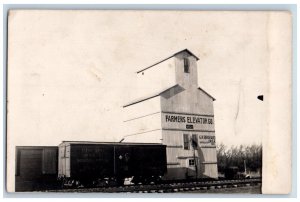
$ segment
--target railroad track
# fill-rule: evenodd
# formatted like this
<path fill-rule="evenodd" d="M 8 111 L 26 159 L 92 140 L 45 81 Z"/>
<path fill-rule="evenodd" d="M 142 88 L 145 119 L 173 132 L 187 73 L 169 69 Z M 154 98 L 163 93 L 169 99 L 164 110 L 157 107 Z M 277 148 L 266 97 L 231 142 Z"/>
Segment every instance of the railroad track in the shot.
<path fill-rule="evenodd" d="M 117 187 L 109 187 L 87 188 L 61 189 L 59 190 L 47 190 L 47 192 L 91 192 L 114 193 L 166 193 L 187 192 L 201 190 L 217 189 L 234 188 L 240 187 L 261 185 L 261 179 L 240 179 L 238 180 L 222 180 L 210 181 L 198 182 L 200 181 L 194 182 L 183 182 L 162 184 L 144 185 L 128 185 Z"/>

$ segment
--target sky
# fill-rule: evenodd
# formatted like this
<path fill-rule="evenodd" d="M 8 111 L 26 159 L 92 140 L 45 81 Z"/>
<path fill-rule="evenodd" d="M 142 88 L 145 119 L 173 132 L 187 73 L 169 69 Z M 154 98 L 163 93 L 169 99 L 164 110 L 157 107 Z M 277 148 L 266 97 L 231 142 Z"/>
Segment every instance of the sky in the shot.
<path fill-rule="evenodd" d="M 267 95 L 268 89 L 268 27 L 268 14 L 264 12 L 227 12 L 223 11 L 211 12 L 189 11 L 55 11 L 11 11 L 9 15 L 8 43 L 8 152 L 13 152 L 15 146 L 36 145 L 57 145 L 64 140 L 107 141 L 118 141 L 123 137 L 124 125 L 123 105 L 136 98 L 136 71 L 142 69 L 186 48 L 200 58 L 197 64 L 199 86 L 217 99 L 214 103 L 216 141 L 229 146 L 233 145 L 261 143 L 266 116 L 265 117 L 266 103 L 257 99 L 257 95 Z"/>

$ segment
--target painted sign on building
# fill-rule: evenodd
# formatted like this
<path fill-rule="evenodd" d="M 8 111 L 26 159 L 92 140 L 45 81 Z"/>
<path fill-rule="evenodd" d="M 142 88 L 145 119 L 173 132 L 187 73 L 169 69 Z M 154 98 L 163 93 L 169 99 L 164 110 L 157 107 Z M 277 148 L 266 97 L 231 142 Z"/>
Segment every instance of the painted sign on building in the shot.
<path fill-rule="evenodd" d="M 211 146 L 215 146 L 215 136 L 203 135 L 199 135 L 198 138 L 199 146 L 202 147 Z"/>
<path fill-rule="evenodd" d="M 192 115 L 186 114 L 166 113 L 162 113 L 162 124 L 163 128 L 168 129 L 197 130 L 209 131 L 213 131 L 214 129 L 214 117 L 210 115 Z"/>

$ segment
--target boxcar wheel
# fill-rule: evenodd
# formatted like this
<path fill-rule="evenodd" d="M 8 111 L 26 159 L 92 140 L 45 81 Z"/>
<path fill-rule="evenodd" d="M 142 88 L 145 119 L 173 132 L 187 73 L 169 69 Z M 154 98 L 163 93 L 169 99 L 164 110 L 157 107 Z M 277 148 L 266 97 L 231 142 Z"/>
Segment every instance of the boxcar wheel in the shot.
<path fill-rule="evenodd" d="M 137 176 L 133 176 L 133 179 L 130 181 L 135 185 L 139 185 L 137 184 L 143 183 L 143 182 L 142 178 Z"/>
<path fill-rule="evenodd" d="M 124 184 L 124 182 L 125 178 L 117 178 L 116 180 L 117 186 L 123 186 Z"/>

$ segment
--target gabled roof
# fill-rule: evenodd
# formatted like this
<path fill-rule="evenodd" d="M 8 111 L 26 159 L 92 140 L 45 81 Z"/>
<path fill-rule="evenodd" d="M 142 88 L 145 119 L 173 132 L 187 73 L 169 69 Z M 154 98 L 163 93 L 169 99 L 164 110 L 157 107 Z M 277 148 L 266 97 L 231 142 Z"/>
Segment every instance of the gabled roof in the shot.
<path fill-rule="evenodd" d="M 138 99 L 127 104 L 123 106 L 123 108 L 128 107 L 128 106 L 136 104 L 140 102 L 145 101 L 147 100 L 158 96 L 165 92 L 174 87 L 179 86 L 178 84 L 177 84 L 173 86 L 163 90 L 163 91 L 158 92 L 146 97 Z"/>
<path fill-rule="evenodd" d="M 202 88 L 198 87 L 198 89 L 205 93 L 207 95 L 214 100 L 213 101 L 217 100 L 216 99 L 204 90 Z"/>
<path fill-rule="evenodd" d="M 143 69 L 136 72 L 137 74 L 154 66 L 167 60 L 175 56 L 180 53 L 184 52 L 188 52 L 189 54 L 193 56 L 198 60 L 200 59 L 192 53 L 192 52 L 187 49 L 183 49 L 185 50 L 182 50 L 178 52 L 177 52 L 170 56 L 154 64 Z"/>
<path fill-rule="evenodd" d="M 125 108 L 132 105 L 136 104 L 140 102 L 146 101 L 147 100 L 158 96 L 163 94 L 165 92 L 171 89 L 172 88 L 174 88 L 180 85 L 177 84 L 175 85 L 173 85 L 173 86 L 163 90 L 163 91 L 158 92 L 146 97 L 141 98 L 131 102 L 123 106 L 123 108 Z M 198 89 L 205 93 L 208 96 L 213 99 L 213 101 L 217 100 L 212 96 L 206 92 L 206 91 L 199 87 L 198 88 Z"/>

